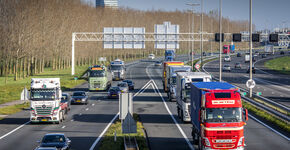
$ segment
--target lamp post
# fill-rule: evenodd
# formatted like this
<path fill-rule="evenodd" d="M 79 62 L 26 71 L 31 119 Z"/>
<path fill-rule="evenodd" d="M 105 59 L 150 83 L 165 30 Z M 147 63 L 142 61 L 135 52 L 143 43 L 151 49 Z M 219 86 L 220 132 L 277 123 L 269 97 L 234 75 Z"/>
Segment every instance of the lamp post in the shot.
<path fill-rule="evenodd" d="M 218 36 L 220 36 L 219 40 L 220 38 L 219 43 L 220 50 L 219 55 L 219 62 L 220 60 L 219 65 L 219 80 L 221 83 L 222 79 L 222 0 L 219 0 L 220 5 L 219 8 L 219 31 L 220 35 Z"/>
<path fill-rule="evenodd" d="M 203 0 L 201 0 L 201 65 L 203 62 Z"/>
<path fill-rule="evenodd" d="M 192 6 L 192 33 L 191 31 L 192 35 L 192 41 L 191 45 L 192 43 L 191 50 L 191 67 L 193 67 L 193 58 L 194 60 L 193 56 L 194 44 L 194 6 L 199 6 L 199 4 L 193 3 L 188 3 L 185 5 Z"/>
<path fill-rule="evenodd" d="M 252 0 L 249 0 L 249 6 L 250 4 L 249 13 L 249 38 L 250 42 L 249 40 L 250 55 L 250 80 L 252 80 Z M 252 88 L 250 88 L 250 92 L 249 96 L 252 97 Z"/>

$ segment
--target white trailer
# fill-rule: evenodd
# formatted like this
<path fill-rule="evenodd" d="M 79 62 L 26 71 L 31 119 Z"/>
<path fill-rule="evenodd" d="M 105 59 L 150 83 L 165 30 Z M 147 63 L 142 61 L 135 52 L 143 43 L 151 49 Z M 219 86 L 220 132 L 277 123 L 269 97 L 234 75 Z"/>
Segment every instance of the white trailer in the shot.
<path fill-rule="evenodd" d="M 179 72 L 189 72 L 191 71 L 191 67 L 189 66 L 170 66 L 166 69 L 168 69 L 166 73 L 167 73 L 166 78 L 167 76 L 168 85 L 167 83 L 167 88 L 169 89 L 167 94 L 170 101 L 174 101 L 176 98 L 175 87 L 176 89 L 176 73 Z"/>
<path fill-rule="evenodd" d="M 189 122 L 191 121 L 190 116 L 189 109 L 190 111 L 190 84 L 193 82 L 211 82 L 212 80 L 212 79 L 211 75 L 209 75 L 203 72 L 178 72 L 177 75 L 176 97 L 177 110 L 179 118 L 181 118 L 181 120 L 185 122 Z"/>
<path fill-rule="evenodd" d="M 264 50 L 265 54 L 274 54 L 274 46 L 272 45 L 265 45 Z"/>
<path fill-rule="evenodd" d="M 30 116 L 30 120 L 32 123 L 45 122 L 50 122 L 57 123 L 57 124 L 61 122 L 65 119 L 65 112 L 62 110 L 61 105 L 61 101 L 62 93 L 60 83 L 60 78 L 32 78 L 31 80 L 30 97 L 31 104 Z"/>

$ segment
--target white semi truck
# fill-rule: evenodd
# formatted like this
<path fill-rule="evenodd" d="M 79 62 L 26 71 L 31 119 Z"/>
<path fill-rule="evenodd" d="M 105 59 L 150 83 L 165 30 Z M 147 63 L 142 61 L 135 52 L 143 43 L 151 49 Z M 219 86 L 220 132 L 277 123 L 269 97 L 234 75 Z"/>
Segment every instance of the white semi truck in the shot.
<path fill-rule="evenodd" d="M 110 68 L 112 76 L 112 79 L 115 80 L 121 80 L 125 79 L 125 69 L 126 71 L 124 61 L 120 60 L 121 59 L 117 59 L 113 61 L 110 64 Z"/>
<path fill-rule="evenodd" d="M 31 123 L 47 122 L 51 122 L 59 124 L 61 122 L 65 119 L 65 112 L 62 110 L 61 105 L 61 101 L 62 93 L 60 83 L 60 79 L 58 78 L 32 78 L 31 81 L 30 96 L 31 106 L 30 115 L 30 119 Z"/>
<path fill-rule="evenodd" d="M 166 73 L 167 73 L 166 78 L 167 76 L 167 80 L 168 82 L 167 87 L 169 90 L 167 94 L 168 94 L 168 98 L 171 102 L 172 101 L 176 100 L 176 94 L 175 90 L 176 86 L 176 73 L 179 72 L 189 72 L 191 71 L 191 67 L 189 66 L 170 66 L 166 69 L 168 69 Z"/>
<path fill-rule="evenodd" d="M 180 119 L 185 122 L 189 122 L 191 121 L 190 116 L 189 109 L 190 111 L 190 84 L 193 82 L 208 82 L 212 81 L 212 79 L 211 75 L 209 75 L 203 72 L 178 72 L 177 75 L 177 81 L 176 92 L 177 112 Z"/>
<path fill-rule="evenodd" d="M 265 45 L 264 50 L 265 54 L 274 54 L 274 46 L 272 45 Z"/>

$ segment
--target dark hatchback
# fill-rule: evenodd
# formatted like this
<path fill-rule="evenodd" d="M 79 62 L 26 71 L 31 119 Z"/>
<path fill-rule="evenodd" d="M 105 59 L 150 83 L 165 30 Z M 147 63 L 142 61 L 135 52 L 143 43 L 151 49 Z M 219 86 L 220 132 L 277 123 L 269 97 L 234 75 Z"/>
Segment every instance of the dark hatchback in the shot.
<path fill-rule="evenodd" d="M 71 104 L 88 104 L 88 97 L 86 93 L 87 92 L 81 91 L 77 91 L 73 93 L 72 96 L 71 100 Z"/>
<path fill-rule="evenodd" d="M 63 133 L 48 133 L 50 134 L 46 134 L 42 139 L 41 141 L 42 142 L 38 141 L 40 144 L 40 147 L 56 147 L 58 149 L 64 150 L 68 150 L 70 148 L 71 140 L 66 137 Z"/>
<path fill-rule="evenodd" d="M 255 67 L 252 67 L 252 73 L 256 74 L 255 73 Z M 250 67 L 248 67 L 247 73 L 251 72 L 250 71 Z"/>
<path fill-rule="evenodd" d="M 108 92 L 108 98 L 119 98 L 119 96 L 121 93 L 121 91 L 119 87 L 111 87 Z"/>
<path fill-rule="evenodd" d="M 133 81 L 129 80 L 123 80 L 123 82 L 126 82 L 128 84 L 129 90 L 134 90 L 134 85 Z"/>

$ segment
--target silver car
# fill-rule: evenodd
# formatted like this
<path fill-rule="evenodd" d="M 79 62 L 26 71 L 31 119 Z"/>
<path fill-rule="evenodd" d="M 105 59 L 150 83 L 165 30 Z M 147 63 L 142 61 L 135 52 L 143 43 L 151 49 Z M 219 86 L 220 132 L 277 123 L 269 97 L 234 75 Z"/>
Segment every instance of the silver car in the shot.
<path fill-rule="evenodd" d="M 119 87 L 122 93 L 125 93 L 129 91 L 129 87 L 127 83 L 125 82 L 119 82 L 117 86 Z"/>
<path fill-rule="evenodd" d="M 231 70 L 231 69 L 230 65 L 226 64 L 225 64 L 222 69 L 223 71 L 227 71 L 230 72 Z"/>

